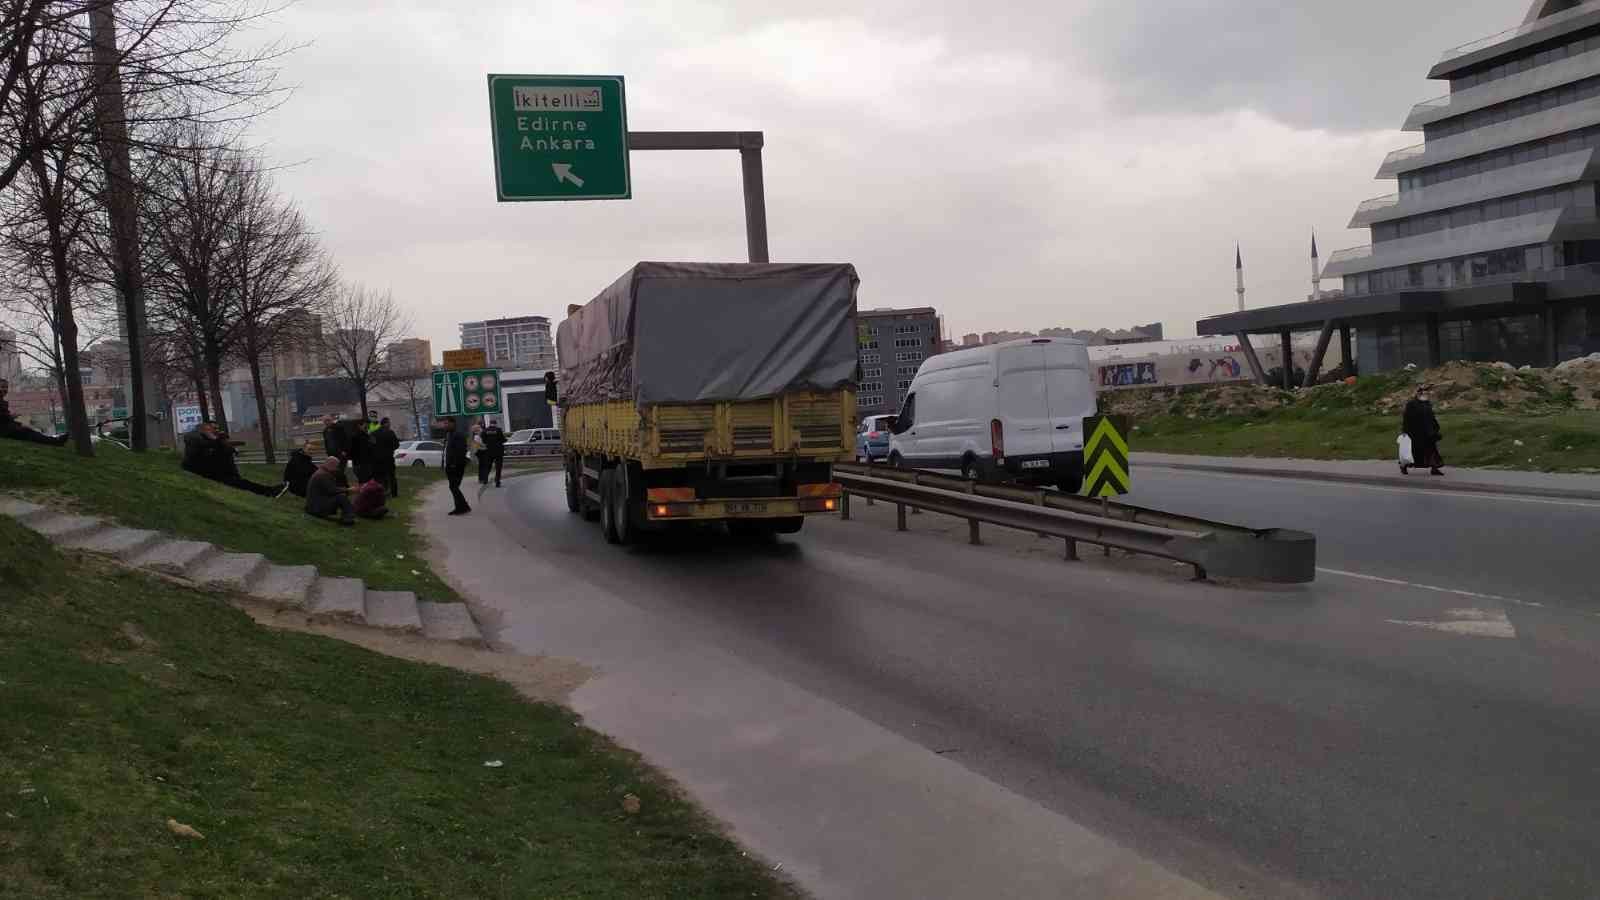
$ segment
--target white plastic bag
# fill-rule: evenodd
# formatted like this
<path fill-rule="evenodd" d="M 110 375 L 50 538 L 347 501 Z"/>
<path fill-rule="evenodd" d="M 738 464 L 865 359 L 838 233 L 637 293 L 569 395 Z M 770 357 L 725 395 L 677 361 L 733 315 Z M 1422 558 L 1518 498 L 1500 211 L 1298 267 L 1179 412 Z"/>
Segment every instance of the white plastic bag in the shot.
<path fill-rule="evenodd" d="M 1412 442 L 1409 435 L 1402 433 L 1397 437 L 1398 453 L 1398 459 L 1400 464 L 1405 465 L 1414 465 L 1415 461 L 1413 455 Z"/>

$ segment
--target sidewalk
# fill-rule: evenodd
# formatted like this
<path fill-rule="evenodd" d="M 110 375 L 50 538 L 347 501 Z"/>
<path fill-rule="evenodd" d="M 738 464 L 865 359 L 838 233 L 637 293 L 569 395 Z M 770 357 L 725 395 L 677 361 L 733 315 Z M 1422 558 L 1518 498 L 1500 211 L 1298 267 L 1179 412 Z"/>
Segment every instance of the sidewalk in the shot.
<path fill-rule="evenodd" d="M 1515 471 L 1445 467 L 1446 477 L 1431 477 L 1425 469 L 1414 469 L 1410 476 L 1402 476 L 1395 461 L 1343 461 L 1224 457 L 1134 452 L 1130 462 L 1135 469 L 1141 466 L 1318 481 L 1401 487 L 1409 489 L 1505 494 L 1566 499 L 1600 500 L 1600 475 L 1556 474 Z"/>

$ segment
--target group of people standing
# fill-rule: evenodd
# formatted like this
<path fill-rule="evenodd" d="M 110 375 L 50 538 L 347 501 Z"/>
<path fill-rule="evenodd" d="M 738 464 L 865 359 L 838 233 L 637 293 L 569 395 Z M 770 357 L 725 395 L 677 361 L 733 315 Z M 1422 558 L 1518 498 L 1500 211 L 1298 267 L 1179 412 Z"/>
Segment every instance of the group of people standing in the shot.
<path fill-rule="evenodd" d="M 454 505 L 449 515 L 464 515 L 473 511 L 461 490 L 466 471 L 469 453 L 475 453 L 478 464 L 479 497 L 488 485 L 490 473 L 494 475 L 494 486 L 502 487 L 504 449 L 509 437 L 497 423 L 492 421 L 487 425 L 473 425 L 470 436 L 462 430 L 455 417 L 445 417 L 439 421 L 439 427 L 446 432 L 444 466 Z"/>
<path fill-rule="evenodd" d="M 400 496 L 394 454 L 400 442 L 387 417 L 374 422 L 344 421 L 331 416 L 324 416 L 322 436 L 326 456 L 337 458 L 354 469 L 356 480 L 362 484 L 373 479 L 383 485 L 390 496 Z"/>

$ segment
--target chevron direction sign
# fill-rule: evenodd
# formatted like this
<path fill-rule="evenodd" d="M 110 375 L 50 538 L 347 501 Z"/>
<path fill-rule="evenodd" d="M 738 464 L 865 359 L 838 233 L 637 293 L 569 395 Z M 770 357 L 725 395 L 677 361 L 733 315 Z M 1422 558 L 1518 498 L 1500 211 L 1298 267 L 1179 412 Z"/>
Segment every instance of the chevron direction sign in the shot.
<path fill-rule="evenodd" d="M 1124 435 L 1127 431 L 1127 421 L 1124 417 L 1097 416 L 1085 418 L 1083 432 L 1086 436 L 1084 450 L 1087 496 L 1094 498 L 1114 496 L 1127 493 L 1130 489 L 1129 449 Z"/>

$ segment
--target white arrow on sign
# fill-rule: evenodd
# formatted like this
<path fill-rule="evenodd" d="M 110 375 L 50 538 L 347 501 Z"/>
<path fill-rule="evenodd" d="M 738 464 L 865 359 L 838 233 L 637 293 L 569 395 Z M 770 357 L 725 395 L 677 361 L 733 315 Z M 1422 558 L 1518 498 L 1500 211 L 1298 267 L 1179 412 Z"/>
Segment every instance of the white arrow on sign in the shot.
<path fill-rule="evenodd" d="M 565 181 L 569 181 L 579 188 L 584 186 L 584 180 L 572 172 L 572 164 L 566 163 L 552 163 L 552 169 L 559 183 Z"/>

